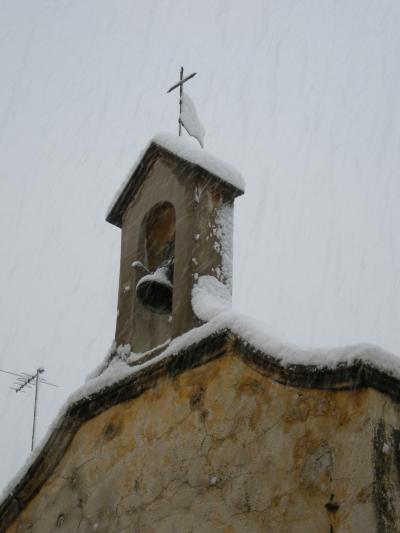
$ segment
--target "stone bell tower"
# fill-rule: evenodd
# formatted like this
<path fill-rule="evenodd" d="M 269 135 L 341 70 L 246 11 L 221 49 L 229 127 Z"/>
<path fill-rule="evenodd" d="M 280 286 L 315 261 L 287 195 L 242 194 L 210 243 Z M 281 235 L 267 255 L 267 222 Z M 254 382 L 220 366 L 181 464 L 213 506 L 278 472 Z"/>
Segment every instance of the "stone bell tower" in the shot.
<path fill-rule="evenodd" d="M 120 190 L 107 215 L 107 221 L 122 229 L 118 311 L 116 334 L 117 345 L 130 344 L 133 352 L 142 353 L 153 349 L 199 324 L 199 320 L 194 315 L 191 304 L 192 287 L 200 275 L 213 275 L 231 288 L 232 233 L 233 229 L 233 200 L 244 191 L 242 177 L 234 170 L 188 141 L 175 136 L 161 134 L 154 138 L 142 155 Z"/>

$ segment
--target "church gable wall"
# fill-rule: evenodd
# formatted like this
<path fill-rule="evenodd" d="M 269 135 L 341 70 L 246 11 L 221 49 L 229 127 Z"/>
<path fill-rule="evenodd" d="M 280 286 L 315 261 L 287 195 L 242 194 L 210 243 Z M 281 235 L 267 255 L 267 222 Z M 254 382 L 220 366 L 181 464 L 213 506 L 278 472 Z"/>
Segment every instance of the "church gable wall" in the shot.
<path fill-rule="evenodd" d="M 155 386 L 134 399 L 116 405 L 82 424 L 52 475 L 7 531 L 12 532 L 156 532 L 264 531 L 280 533 L 291 532 L 395 531 L 396 511 L 399 507 L 399 485 L 396 458 L 399 422 L 397 405 L 383 394 L 371 389 L 332 391 L 285 386 L 249 367 L 234 354 L 228 354 L 194 369 L 188 370 L 174 377 L 161 377 Z"/>

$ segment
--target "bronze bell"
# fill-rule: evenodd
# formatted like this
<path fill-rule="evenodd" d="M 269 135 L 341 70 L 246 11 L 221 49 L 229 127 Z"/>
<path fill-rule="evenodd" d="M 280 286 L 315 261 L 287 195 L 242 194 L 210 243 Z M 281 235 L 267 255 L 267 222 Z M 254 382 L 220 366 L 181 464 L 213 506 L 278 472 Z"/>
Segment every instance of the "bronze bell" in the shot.
<path fill-rule="evenodd" d="M 147 270 L 140 262 L 136 261 L 131 265 L 134 267 L 140 267 L 145 269 L 148 273 L 140 279 L 136 286 L 136 293 L 139 300 L 146 309 L 158 314 L 167 314 L 172 312 L 172 299 L 173 287 L 172 283 L 173 271 L 173 260 L 171 259 L 158 267 L 153 273 Z"/>

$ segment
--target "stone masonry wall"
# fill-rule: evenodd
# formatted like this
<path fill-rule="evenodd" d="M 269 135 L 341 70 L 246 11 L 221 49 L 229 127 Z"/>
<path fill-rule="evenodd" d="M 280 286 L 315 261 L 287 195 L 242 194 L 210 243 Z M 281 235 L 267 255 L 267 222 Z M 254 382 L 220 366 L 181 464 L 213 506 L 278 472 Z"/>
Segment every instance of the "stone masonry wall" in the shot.
<path fill-rule="evenodd" d="M 399 419 L 397 406 L 384 395 L 371 389 L 351 391 L 333 391 L 296 388 L 279 384 L 246 365 L 232 353 L 194 369 L 186 371 L 174 378 L 161 377 L 156 386 L 135 399 L 117 405 L 84 423 L 75 436 L 66 454 L 46 484 L 7 531 L 11 533 L 90 532 L 125 533 L 254 532 L 289 533 L 390 532 L 399 530 L 399 481 L 396 459 L 399 440 Z"/>

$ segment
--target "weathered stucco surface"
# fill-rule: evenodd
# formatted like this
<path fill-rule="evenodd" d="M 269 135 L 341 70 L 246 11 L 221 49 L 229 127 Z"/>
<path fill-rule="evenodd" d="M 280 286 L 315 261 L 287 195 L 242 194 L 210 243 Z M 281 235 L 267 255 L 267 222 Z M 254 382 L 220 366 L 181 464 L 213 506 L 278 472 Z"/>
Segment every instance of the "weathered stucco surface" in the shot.
<path fill-rule="evenodd" d="M 340 391 L 295 388 L 277 383 L 248 366 L 231 353 L 173 378 L 161 377 L 156 386 L 135 399 L 118 404 L 83 424 L 76 434 L 68 450 L 51 477 L 7 531 L 12 532 L 158 532 L 242 532 L 311 533 L 391 531 L 399 530 L 399 485 L 396 459 L 399 419 L 396 405 L 384 395 L 371 389 Z"/>

